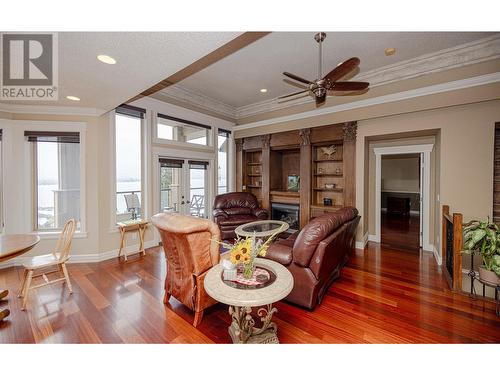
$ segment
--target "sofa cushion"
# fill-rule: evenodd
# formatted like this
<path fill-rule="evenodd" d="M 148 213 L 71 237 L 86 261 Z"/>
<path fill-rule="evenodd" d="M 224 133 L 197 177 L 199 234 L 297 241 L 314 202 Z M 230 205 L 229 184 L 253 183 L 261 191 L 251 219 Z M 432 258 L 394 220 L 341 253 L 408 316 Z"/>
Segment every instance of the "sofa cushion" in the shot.
<path fill-rule="evenodd" d="M 231 216 L 234 215 L 252 215 L 252 209 L 251 209 L 247 207 L 231 207 L 233 208 L 228 208 L 224 209 L 227 215 Z"/>
<path fill-rule="evenodd" d="M 320 242 L 334 232 L 338 228 L 346 222 L 351 220 L 358 215 L 357 209 L 352 207 L 344 207 L 335 212 L 324 214 L 314 219 L 303 228 L 295 241 L 293 249 L 293 258 L 294 262 L 304 267 L 308 266 L 316 248 Z"/>
<path fill-rule="evenodd" d="M 252 215 L 231 215 L 226 219 L 224 218 L 219 221 L 219 224 L 223 226 L 228 225 L 232 226 L 236 226 L 240 225 L 254 221 L 256 221 L 256 217 Z"/>
<path fill-rule="evenodd" d="M 277 243 L 272 244 L 267 251 L 265 258 L 275 261 L 285 266 L 289 265 L 292 261 L 292 247 L 286 246 L 279 242 L 275 242 Z"/>

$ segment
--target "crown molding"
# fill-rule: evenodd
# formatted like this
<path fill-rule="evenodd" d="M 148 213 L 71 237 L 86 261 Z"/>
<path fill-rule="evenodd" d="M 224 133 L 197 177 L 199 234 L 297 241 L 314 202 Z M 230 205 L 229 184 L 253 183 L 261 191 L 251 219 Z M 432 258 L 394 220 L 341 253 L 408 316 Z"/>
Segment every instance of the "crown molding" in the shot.
<path fill-rule="evenodd" d="M 361 73 L 355 77 L 358 81 L 370 81 L 370 88 L 429 74 L 500 58 L 500 35 L 492 36 L 424 55 Z M 314 102 L 314 98 L 308 95 L 281 103 L 275 98 L 239 107 L 235 107 L 199 93 L 195 93 L 176 84 L 158 93 L 165 98 L 176 100 L 224 115 L 235 120 L 261 114 Z"/>
<path fill-rule="evenodd" d="M 358 80 L 369 80 L 372 87 L 383 85 L 432 73 L 434 73 L 495 59 L 500 58 L 500 34 L 470 42 L 432 53 L 422 55 L 414 58 L 359 74 L 356 78 Z"/>
<path fill-rule="evenodd" d="M 178 85 L 173 85 L 155 94 L 155 97 L 160 100 L 165 99 L 170 99 L 178 101 L 178 102 L 196 106 L 196 107 L 216 113 L 232 119 L 236 119 L 236 108 L 223 102 L 205 95 L 188 90 Z"/>
<path fill-rule="evenodd" d="M 241 130 L 249 129 L 279 123 L 311 118 L 323 115 L 366 107 L 371 106 L 415 98 L 423 96 L 441 93 L 493 83 L 500 82 L 500 72 L 488 74 L 465 79 L 448 82 L 405 91 L 347 103 L 298 113 L 290 115 L 273 118 L 255 122 L 236 126 L 232 128 L 235 132 Z"/>
<path fill-rule="evenodd" d="M 0 111 L 15 114 L 41 114 L 64 115 L 98 116 L 99 116 L 107 112 L 106 110 L 102 109 L 87 107 L 54 106 L 42 105 L 29 105 L 13 104 L 9 104 L 5 103 L 0 103 Z"/>

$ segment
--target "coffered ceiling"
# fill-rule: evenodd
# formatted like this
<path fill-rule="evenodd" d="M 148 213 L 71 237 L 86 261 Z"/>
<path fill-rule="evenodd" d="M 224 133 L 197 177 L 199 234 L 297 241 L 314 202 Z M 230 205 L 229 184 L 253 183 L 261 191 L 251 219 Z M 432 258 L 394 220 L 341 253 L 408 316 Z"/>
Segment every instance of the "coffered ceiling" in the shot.
<path fill-rule="evenodd" d="M 282 72 L 287 71 L 309 79 L 317 78 L 318 46 L 313 38 L 314 32 L 273 32 L 176 84 L 163 90 L 154 96 L 159 99 L 168 101 L 172 99 L 220 112 L 227 116 L 236 118 L 244 116 L 247 109 L 257 106 L 261 103 L 268 103 L 278 96 L 298 91 L 297 87 L 292 86 L 285 81 Z M 355 80 L 366 79 L 372 86 L 400 79 L 397 74 L 392 78 L 386 73 L 382 81 L 379 74 L 375 77 L 374 72 L 380 73 L 387 67 L 394 67 L 396 71 L 408 61 L 416 75 L 428 73 L 424 68 L 419 69 L 419 65 L 426 64 L 425 59 L 419 60 L 419 56 L 434 58 L 466 48 L 474 51 L 468 53 L 474 55 L 470 63 L 492 58 L 499 57 L 497 50 L 476 52 L 484 45 L 474 46 L 478 40 L 500 40 L 500 33 L 474 32 L 327 32 L 327 37 L 324 43 L 323 75 L 341 62 L 353 56 L 361 58 L 360 70 Z M 440 59 L 438 69 L 452 68 L 456 63 L 465 64 L 468 60 L 460 55 L 453 60 Z M 385 48 L 396 48 L 396 54 L 386 57 Z M 436 66 L 431 66 L 425 69 L 434 70 Z M 267 92 L 262 94 L 261 90 L 266 88 Z M 292 100 L 287 106 L 294 105 Z"/>

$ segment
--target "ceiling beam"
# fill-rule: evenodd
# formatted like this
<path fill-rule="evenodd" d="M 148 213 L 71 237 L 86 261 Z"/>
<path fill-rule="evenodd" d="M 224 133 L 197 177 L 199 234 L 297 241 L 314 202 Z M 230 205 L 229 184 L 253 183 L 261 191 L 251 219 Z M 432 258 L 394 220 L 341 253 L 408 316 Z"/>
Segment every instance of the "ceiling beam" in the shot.
<path fill-rule="evenodd" d="M 208 54 L 184 68 L 156 84 L 128 101 L 131 102 L 145 96 L 149 96 L 170 86 L 177 83 L 190 76 L 204 69 L 214 63 L 241 49 L 261 38 L 269 34 L 271 32 L 246 32 Z"/>

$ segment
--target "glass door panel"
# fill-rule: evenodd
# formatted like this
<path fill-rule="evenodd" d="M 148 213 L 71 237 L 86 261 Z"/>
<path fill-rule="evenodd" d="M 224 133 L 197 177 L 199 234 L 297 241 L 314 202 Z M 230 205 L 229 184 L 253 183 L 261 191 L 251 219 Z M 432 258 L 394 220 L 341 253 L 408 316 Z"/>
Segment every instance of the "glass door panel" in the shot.
<path fill-rule="evenodd" d="M 160 212 L 169 212 L 182 213 L 184 201 L 183 182 L 183 168 L 184 160 L 160 158 L 160 179 L 159 177 L 160 185 Z"/>
<path fill-rule="evenodd" d="M 208 218 L 207 202 L 209 191 L 209 185 L 208 170 L 209 162 L 205 161 L 182 159 L 173 159 L 160 157 L 159 161 L 160 165 L 159 171 L 160 191 L 159 203 L 160 202 L 159 212 L 169 212 L 178 213 L 184 215 L 190 215 L 204 218 Z"/>
<path fill-rule="evenodd" d="M 207 174 L 208 162 L 204 161 L 198 161 L 188 160 L 189 170 L 189 202 L 189 214 L 195 216 L 207 218 L 206 205 L 208 187 L 207 178 Z"/>

